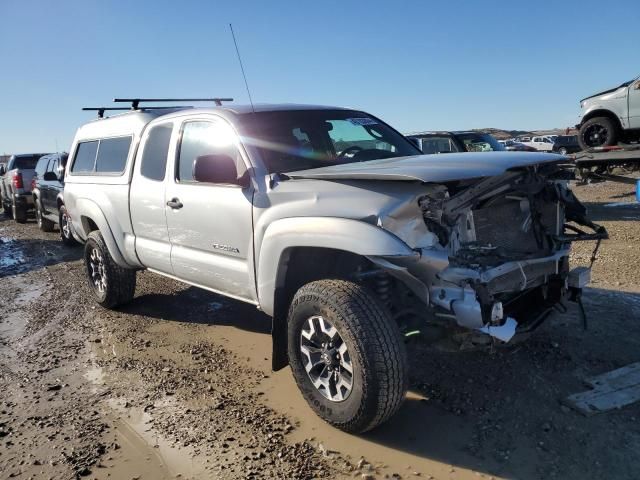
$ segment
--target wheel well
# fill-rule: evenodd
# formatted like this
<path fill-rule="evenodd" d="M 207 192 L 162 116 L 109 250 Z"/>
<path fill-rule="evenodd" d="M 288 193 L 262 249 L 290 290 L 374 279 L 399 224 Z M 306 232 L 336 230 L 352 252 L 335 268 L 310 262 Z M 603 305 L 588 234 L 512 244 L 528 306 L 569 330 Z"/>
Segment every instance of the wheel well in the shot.
<path fill-rule="evenodd" d="M 583 117 L 581 124 L 582 125 L 587 121 L 593 118 L 598 117 L 605 117 L 609 118 L 614 121 L 619 131 L 622 131 L 622 126 L 618 117 L 612 112 L 608 110 L 595 110 L 590 112 Z"/>
<path fill-rule="evenodd" d="M 81 220 L 82 224 L 85 231 L 85 232 L 90 233 L 90 232 L 95 230 L 99 230 L 98 225 L 90 218 L 82 215 Z"/>
<path fill-rule="evenodd" d="M 278 370 L 288 365 L 287 352 L 287 316 L 290 303 L 298 289 L 309 282 L 322 279 L 354 279 L 357 274 L 373 267 L 372 263 L 364 257 L 347 251 L 327 248 L 311 247 L 294 247 L 284 251 L 278 269 L 274 302 L 274 313 L 272 323 L 272 366 L 273 370 Z"/>

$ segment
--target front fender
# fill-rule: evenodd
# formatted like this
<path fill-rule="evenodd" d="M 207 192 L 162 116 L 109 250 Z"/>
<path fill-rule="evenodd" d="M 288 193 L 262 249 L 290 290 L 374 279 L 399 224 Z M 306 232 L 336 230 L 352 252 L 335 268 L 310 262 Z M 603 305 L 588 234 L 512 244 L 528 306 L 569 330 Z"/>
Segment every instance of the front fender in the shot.
<path fill-rule="evenodd" d="M 117 223 L 113 225 L 109 224 L 104 213 L 96 203 L 86 198 L 81 198 L 76 201 L 72 219 L 74 231 L 79 234 L 85 241 L 91 229 L 88 219 L 92 220 L 97 226 L 114 261 L 120 266 L 124 268 L 139 268 L 141 265 L 129 263 L 122 254 L 123 249 L 120 248 L 117 239 L 124 239 L 124 233 Z"/>
<path fill-rule="evenodd" d="M 294 217 L 275 221 L 271 223 L 265 232 L 257 261 L 257 285 L 258 297 L 261 309 L 269 315 L 274 315 L 274 296 L 278 281 L 284 280 L 278 276 L 283 256 L 287 249 L 298 247 L 314 247 L 341 250 L 364 256 L 418 256 L 418 254 L 396 236 L 381 228 L 358 220 L 328 217 Z"/>

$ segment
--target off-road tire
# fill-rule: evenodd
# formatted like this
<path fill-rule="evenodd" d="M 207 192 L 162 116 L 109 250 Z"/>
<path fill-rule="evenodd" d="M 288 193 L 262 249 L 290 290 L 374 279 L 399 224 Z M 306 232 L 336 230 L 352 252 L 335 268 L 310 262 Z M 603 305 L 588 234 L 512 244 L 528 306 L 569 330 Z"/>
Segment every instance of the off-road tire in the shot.
<path fill-rule="evenodd" d="M 39 199 L 35 199 L 35 213 L 36 221 L 38 225 L 39 229 L 45 232 L 49 232 L 54 231 L 55 223 L 47 219 L 42 216 L 42 207 Z"/>
<path fill-rule="evenodd" d="M 618 126 L 616 124 L 613 120 L 607 117 L 595 117 L 586 121 L 580 128 L 578 134 L 578 141 L 582 150 L 587 150 L 596 147 L 612 146 L 617 144 L 619 136 Z M 605 129 L 607 133 L 605 139 L 597 145 L 590 145 L 588 139 L 586 138 L 588 130 L 595 126 L 599 126 Z"/>
<path fill-rule="evenodd" d="M 106 308 L 110 309 L 129 302 L 133 299 L 135 291 L 136 279 L 136 271 L 132 269 L 124 268 L 117 265 L 110 254 L 102 236 L 99 230 L 94 230 L 89 234 L 84 250 L 84 258 L 89 286 L 97 303 Z M 106 286 L 101 293 L 95 284 L 92 278 L 90 263 L 90 259 L 93 249 L 97 249 L 102 258 L 106 280 Z"/>
<path fill-rule="evenodd" d="M 404 400 L 408 384 L 408 367 L 405 346 L 398 327 L 378 299 L 363 286 L 344 280 L 322 280 L 309 283 L 300 288 L 294 296 L 288 312 L 288 356 L 295 381 L 310 406 L 319 416 L 332 425 L 346 432 L 359 433 L 370 430 L 389 419 L 399 408 Z M 353 386 L 348 398 L 339 402 L 329 400 L 316 389 L 305 369 L 300 348 L 302 329 L 310 316 L 321 315 L 335 327 L 348 349 L 353 367 Z"/>
<path fill-rule="evenodd" d="M 3 211 L 5 215 L 6 216 L 12 218 L 12 210 L 11 206 L 3 202 L 2 207 L 3 207 Z"/>
<path fill-rule="evenodd" d="M 78 245 L 79 242 L 76 240 L 72 232 L 72 226 L 69 224 L 68 234 L 65 230 L 64 223 L 70 220 L 65 220 L 65 216 L 68 219 L 68 215 L 66 211 L 66 207 L 62 204 L 59 209 L 59 220 L 60 236 L 63 244 L 70 247 Z"/>
<path fill-rule="evenodd" d="M 23 206 L 17 205 L 14 198 L 12 201 L 12 216 L 16 223 L 23 224 L 27 222 L 27 209 Z"/>

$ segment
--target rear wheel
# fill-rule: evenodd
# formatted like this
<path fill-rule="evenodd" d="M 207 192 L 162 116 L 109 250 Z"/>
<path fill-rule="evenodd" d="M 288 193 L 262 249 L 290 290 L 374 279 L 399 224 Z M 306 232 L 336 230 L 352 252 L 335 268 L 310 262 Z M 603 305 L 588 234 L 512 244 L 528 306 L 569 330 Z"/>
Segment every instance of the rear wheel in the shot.
<path fill-rule="evenodd" d="M 12 210 L 11 206 L 3 202 L 3 209 L 5 216 L 10 217 L 12 217 Z"/>
<path fill-rule="evenodd" d="M 96 230 L 90 233 L 85 245 L 84 256 L 87 275 L 89 285 L 97 302 L 104 307 L 112 308 L 130 301 L 133 297 L 135 292 L 136 276 L 136 270 L 121 267 L 117 265 L 111 256 L 100 232 Z"/>
<path fill-rule="evenodd" d="M 288 319 L 288 355 L 294 377 L 299 388 L 312 409 L 323 419 L 334 426 L 348 432 L 362 432 L 372 429 L 392 416 L 403 402 L 407 388 L 407 379 L 408 368 L 405 348 L 398 327 L 374 295 L 360 285 L 345 280 L 320 280 L 305 285 L 296 293 L 289 310 Z"/>
<path fill-rule="evenodd" d="M 558 149 L 558 153 L 562 155 L 567 155 L 568 152 L 566 147 L 561 147 Z"/>
<path fill-rule="evenodd" d="M 580 128 L 578 138 L 581 149 L 585 150 L 596 147 L 600 147 L 616 145 L 618 140 L 618 130 L 617 126 L 613 120 L 607 117 L 596 117 L 586 121 Z"/>
<path fill-rule="evenodd" d="M 55 223 L 43 217 L 42 208 L 39 200 L 37 198 L 35 201 L 35 213 L 36 219 L 38 226 L 42 231 L 49 232 L 53 231 Z"/>
<path fill-rule="evenodd" d="M 64 244 L 68 246 L 74 246 L 78 244 L 77 240 L 74 238 L 70 219 L 64 205 L 61 205 L 59 209 L 59 224 L 61 239 Z"/>
<path fill-rule="evenodd" d="M 12 201 L 12 216 L 15 221 L 22 224 L 27 222 L 27 212 L 25 207 L 17 204 L 15 198 Z"/>

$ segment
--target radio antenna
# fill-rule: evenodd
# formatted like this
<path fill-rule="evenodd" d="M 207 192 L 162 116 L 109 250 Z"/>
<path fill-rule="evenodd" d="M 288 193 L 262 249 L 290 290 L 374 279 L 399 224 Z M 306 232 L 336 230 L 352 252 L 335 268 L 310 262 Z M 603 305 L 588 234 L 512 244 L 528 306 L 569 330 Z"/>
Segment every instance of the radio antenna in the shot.
<path fill-rule="evenodd" d="M 255 110 L 251 95 L 243 65 L 241 57 L 236 39 L 233 28 L 231 22 L 229 25 L 236 51 L 240 66 L 244 81 L 247 92 L 253 113 L 255 113 Z"/>

